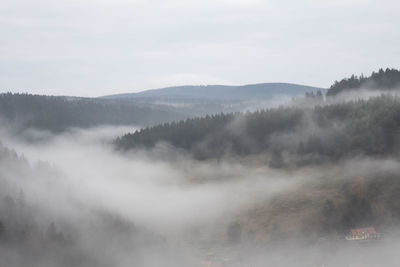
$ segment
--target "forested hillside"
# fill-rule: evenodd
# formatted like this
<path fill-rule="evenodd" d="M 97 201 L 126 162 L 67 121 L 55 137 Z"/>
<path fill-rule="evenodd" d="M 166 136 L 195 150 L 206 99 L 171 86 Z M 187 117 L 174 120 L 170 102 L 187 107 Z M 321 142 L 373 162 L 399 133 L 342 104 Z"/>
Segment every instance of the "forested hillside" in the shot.
<path fill-rule="evenodd" d="M 120 261 L 119 257 L 130 258 L 133 264 L 143 264 L 146 257 L 151 257 L 150 251 L 155 253 L 158 257 L 162 255 L 166 245 L 162 238 L 104 209 L 98 209 L 79 202 L 79 198 L 69 191 L 68 196 L 69 204 L 62 201 L 64 190 L 72 190 L 71 186 L 60 171 L 48 163 L 42 162 L 31 165 L 24 157 L 20 156 L 13 150 L 7 148 L 0 143 L 0 168 L 4 171 L 0 173 L 0 266 L 117 266 Z M 143 256 L 143 250 L 147 250 L 147 256 Z M 59 192 L 55 194 L 49 193 L 55 190 Z M 113 255 L 118 249 L 118 257 Z"/>
<path fill-rule="evenodd" d="M 185 118 L 182 114 L 173 111 L 157 108 L 139 105 L 126 101 L 118 101 L 88 98 L 63 97 L 23 94 L 4 93 L 6 94 L 0 94 L 0 120 L 13 126 L 18 130 L 22 130 L 30 127 L 58 132 L 71 127 L 87 127 L 105 124 L 114 125 L 151 125 L 168 121 Z"/>
<path fill-rule="evenodd" d="M 373 72 L 370 76 L 366 76 L 362 75 L 360 77 L 353 75 L 349 78 L 342 79 L 341 81 L 337 81 L 329 88 L 327 92 L 327 96 L 333 96 L 349 90 L 366 89 L 385 90 L 400 89 L 400 71 L 396 69 L 391 69 L 387 68 L 386 70 L 381 69 L 377 72 Z"/>
<path fill-rule="evenodd" d="M 228 154 L 239 155 L 245 155 L 265 153 L 272 153 L 273 157 L 277 159 L 276 165 L 282 165 L 281 154 L 287 152 L 292 155 L 296 155 L 297 164 L 305 164 L 317 161 L 334 160 L 357 154 L 376 155 L 386 155 L 396 153 L 397 148 L 400 144 L 400 98 L 386 95 L 380 97 L 338 104 L 317 106 L 312 108 L 299 108 L 295 107 L 264 110 L 250 113 L 223 114 L 201 118 L 188 119 L 180 122 L 168 123 L 145 129 L 124 136 L 114 141 L 119 149 L 144 148 L 150 148 L 161 142 L 166 142 L 175 147 L 184 149 L 200 159 L 220 157 Z"/>

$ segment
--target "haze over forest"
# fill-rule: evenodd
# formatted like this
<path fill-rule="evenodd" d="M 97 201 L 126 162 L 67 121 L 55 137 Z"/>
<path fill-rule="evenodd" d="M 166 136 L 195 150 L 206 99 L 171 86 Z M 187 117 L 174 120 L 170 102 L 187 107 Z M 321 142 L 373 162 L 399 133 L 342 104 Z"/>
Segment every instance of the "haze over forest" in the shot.
<path fill-rule="evenodd" d="M 0 256 L 7 266 L 263 266 L 349 266 L 354 263 L 363 266 L 397 266 L 397 256 L 400 217 L 399 196 L 400 190 L 398 149 L 400 145 L 400 101 L 399 97 L 400 73 L 397 69 L 381 69 L 368 76 L 352 76 L 336 82 L 327 90 L 317 88 L 301 94 L 273 95 L 269 98 L 221 99 L 166 97 L 168 88 L 163 96 L 95 98 L 61 97 L 6 93 L 1 95 L 0 115 L 2 119 L 0 159 L 2 171 L 0 177 Z M 363 241 L 347 241 L 350 229 L 373 227 L 382 238 Z"/>
<path fill-rule="evenodd" d="M 0 215 L 0 267 L 268 267 L 399 266 L 400 233 L 400 45 L 397 33 L 400 28 L 400 3 L 393 0 L 163 0 L 1 0 L 0 5 Z"/>

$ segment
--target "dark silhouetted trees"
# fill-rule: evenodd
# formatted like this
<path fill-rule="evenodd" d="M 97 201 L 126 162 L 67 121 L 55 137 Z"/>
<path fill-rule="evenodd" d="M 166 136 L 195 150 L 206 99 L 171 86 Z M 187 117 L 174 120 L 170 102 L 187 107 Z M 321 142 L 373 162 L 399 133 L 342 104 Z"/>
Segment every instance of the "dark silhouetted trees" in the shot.
<path fill-rule="evenodd" d="M 152 125 L 168 121 L 185 118 L 185 116 L 176 112 L 142 105 L 130 101 L 94 98 L 86 98 L 21 94 L 4 93 L 0 95 L 0 118 L 2 122 L 10 124 L 18 130 L 23 130 L 27 128 L 34 128 L 44 130 L 49 130 L 55 132 L 59 132 L 71 127 L 88 127 L 100 125 Z"/>
<path fill-rule="evenodd" d="M 354 90 L 362 88 L 384 90 L 399 89 L 400 85 L 400 71 L 396 69 L 391 69 L 387 68 L 386 70 L 381 69 L 377 72 L 373 72 L 370 77 L 366 77 L 362 75 L 359 77 L 353 75 L 349 78 L 342 79 L 341 81 L 336 81 L 329 89 L 327 93 L 327 97 L 336 95 L 347 90 Z"/>
<path fill-rule="evenodd" d="M 283 108 L 243 113 L 223 114 L 190 119 L 183 121 L 170 123 L 142 129 L 134 133 L 128 134 L 117 139 L 115 143 L 119 149 L 125 150 L 135 148 L 153 148 L 156 144 L 164 142 L 192 153 L 197 159 L 217 158 L 228 154 L 243 155 L 270 153 L 272 166 L 283 166 L 284 159 L 280 156 L 282 151 L 286 151 L 290 154 L 297 155 L 297 165 L 316 164 L 353 156 L 357 154 L 374 155 L 391 155 L 397 153 L 400 143 L 400 98 L 388 95 L 383 95 L 369 100 L 361 100 L 302 109 L 298 108 Z M 288 140 L 280 136 L 287 136 Z"/>

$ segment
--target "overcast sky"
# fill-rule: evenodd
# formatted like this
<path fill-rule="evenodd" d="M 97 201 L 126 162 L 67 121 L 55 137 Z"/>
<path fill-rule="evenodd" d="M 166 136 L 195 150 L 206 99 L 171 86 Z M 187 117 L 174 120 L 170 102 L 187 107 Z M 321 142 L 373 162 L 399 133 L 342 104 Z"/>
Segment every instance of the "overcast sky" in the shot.
<path fill-rule="evenodd" d="M 400 1 L 395 0 L 164 0 L 0 0 L 0 91 L 25 92 L 58 95 L 98 96 L 107 94 L 140 91 L 146 89 L 185 84 L 243 84 L 265 82 L 288 82 L 327 87 L 335 80 L 353 74 L 367 74 L 381 67 L 400 68 Z"/>

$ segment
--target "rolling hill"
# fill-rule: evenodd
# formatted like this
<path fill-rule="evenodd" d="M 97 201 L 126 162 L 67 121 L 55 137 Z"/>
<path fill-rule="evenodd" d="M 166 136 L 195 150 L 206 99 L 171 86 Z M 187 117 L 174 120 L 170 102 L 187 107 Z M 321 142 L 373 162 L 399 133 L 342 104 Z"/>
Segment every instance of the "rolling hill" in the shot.
<path fill-rule="evenodd" d="M 255 84 L 236 86 L 217 85 L 197 86 L 179 86 L 148 90 L 136 93 L 117 94 L 105 96 L 103 98 L 119 99 L 120 98 L 151 98 L 174 99 L 201 99 L 224 100 L 268 100 L 277 96 L 291 96 L 291 97 L 303 95 L 307 92 L 315 92 L 319 90 L 324 90 L 326 89 L 302 85 L 286 83 L 261 83 L 259 84 Z"/>

